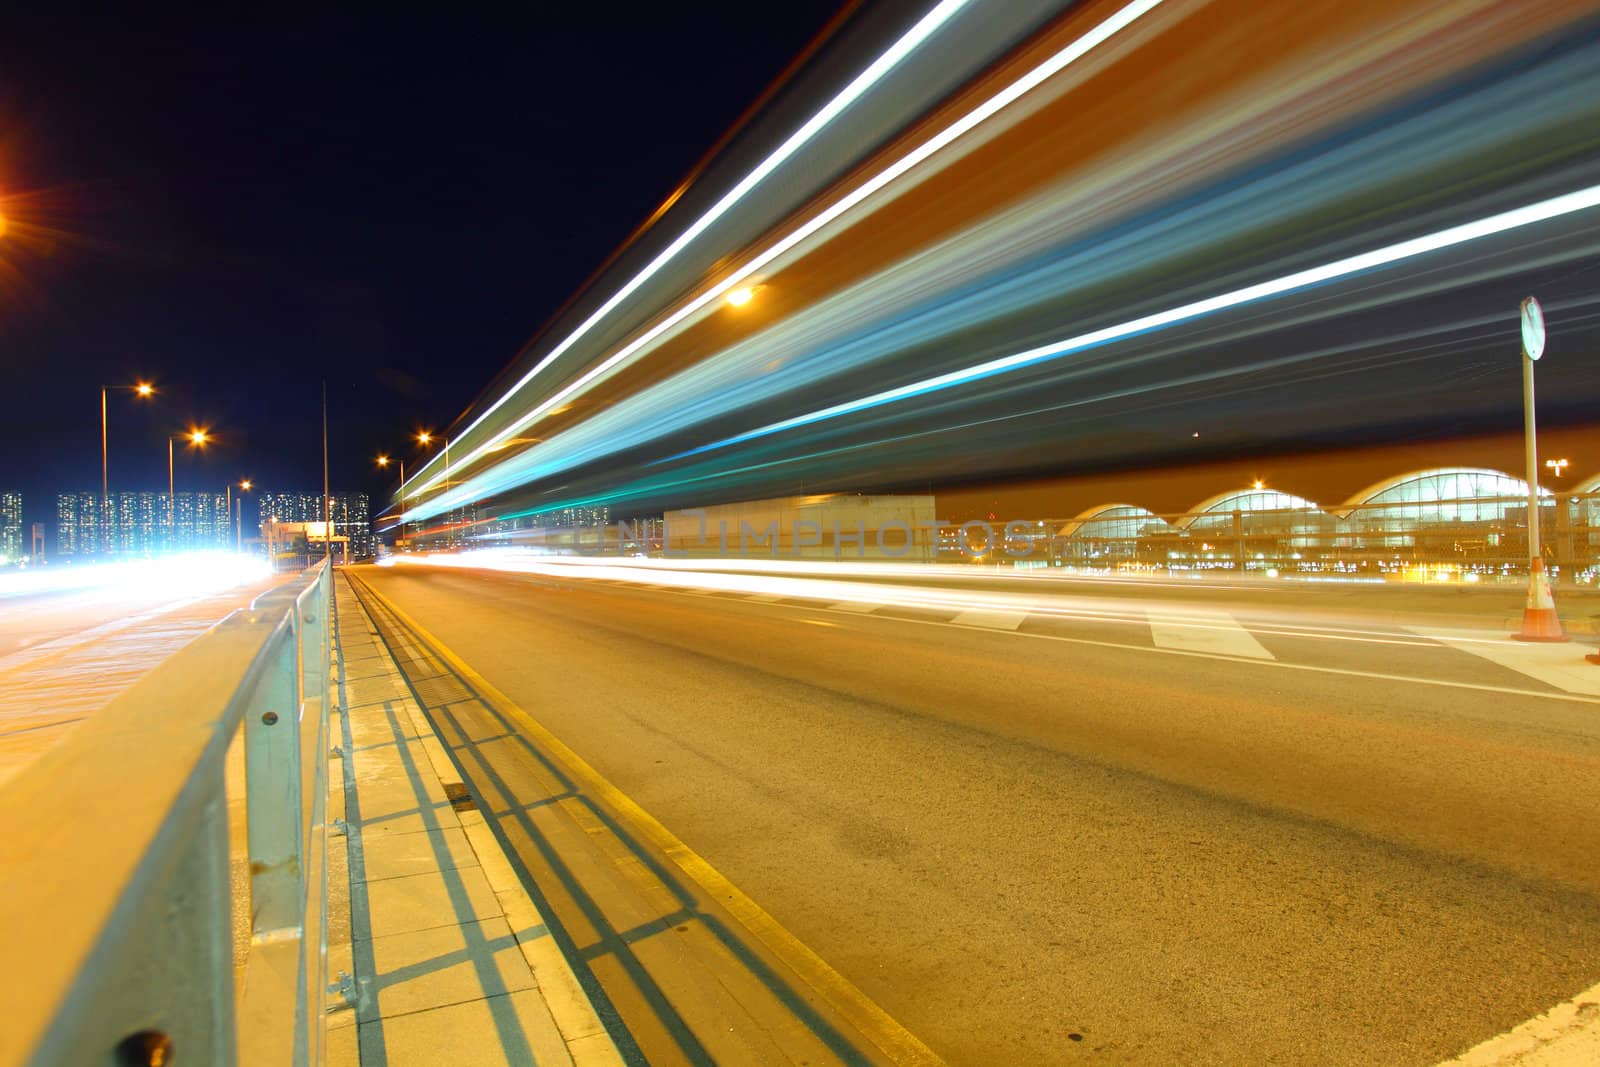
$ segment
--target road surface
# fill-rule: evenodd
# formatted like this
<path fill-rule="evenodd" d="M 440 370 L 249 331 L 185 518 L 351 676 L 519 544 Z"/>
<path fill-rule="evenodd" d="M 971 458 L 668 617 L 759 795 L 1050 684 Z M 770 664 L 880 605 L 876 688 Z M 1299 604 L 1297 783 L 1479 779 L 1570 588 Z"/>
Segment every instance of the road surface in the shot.
<path fill-rule="evenodd" d="M 1336 623 L 1219 594 L 1058 584 L 1037 612 L 1006 603 L 900 606 L 833 582 L 804 595 L 643 585 L 599 577 L 370 566 L 352 573 L 425 628 L 949 1063 L 1437 1063 L 1595 984 L 1600 964 L 1600 676 L 1580 672 L 1582 646 L 1522 646 L 1466 624 L 1472 612 L 1385 611 L 1346 601 Z"/>

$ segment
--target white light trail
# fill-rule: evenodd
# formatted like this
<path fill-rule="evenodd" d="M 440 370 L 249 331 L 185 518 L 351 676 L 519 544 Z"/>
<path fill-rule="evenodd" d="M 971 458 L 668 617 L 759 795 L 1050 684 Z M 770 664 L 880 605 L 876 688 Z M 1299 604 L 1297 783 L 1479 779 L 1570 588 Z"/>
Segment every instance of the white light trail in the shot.
<path fill-rule="evenodd" d="M 462 553 L 391 557 L 384 564 L 534 574 L 554 578 L 643 584 L 686 591 L 730 594 L 770 602 L 789 599 L 818 601 L 846 610 L 890 608 L 1017 613 L 1043 618 L 1148 626 L 1154 620 L 1170 626 L 1202 631 L 1235 632 L 1239 621 L 1222 622 L 1187 601 L 1167 602 L 1147 596 L 1094 596 L 1038 589 L 1042 581 L 1085 583 L 1085 577 L 1030 574 L 1020 578 L 966 565 L 840 561 L 554 557 L 513 549 L 493 549 Z M 1263 605 L 1246 622 L 1248 631 L 1264 635 L 1371 644 L 1434 647 L 1437 639 L 1419 631 L 1405 634 L 1332 622 L 1306 624 L 1303 602 L 1291 608 Z M 918 581 L 943 583 L 965 579 L 991 583 L 1008 579 L 1025 592 L 957 588 L 936 584 L 905 584 Z M 1100 579 L 1106 586 L 1192 587 L 1193 582 L 1144 581 L 1113 577 Z M 1230 581 L 1204 584 L 1215 591 L 1262 587 Z M 1460 638 L 1464 642 L 1504 644 L 1504 636 L 1497 633 L 1481 638 Z M 895 584 L 859 580 L 863 577 L 892 578 Z"/>
<path fill-rule="evenodd" d="M 1058 341 L 786 419 L 682 453 L 686 457 L 866 409 L 963 384 L 1250 303 L 1352 275 L 1566 215 L 1600 206 L 1600 185 L 1591 187 L 1401 242 Z"/>
<path fill-rule="evenodd" d="M 115 563 L 37 565 L 24 570 L 0 574 L 0 603 L 32 596 L 69 591 L 90 591 L 110 597 L 180 599 L 233 588 L 269 577 L 272 569 L 262 558 L 223 552 L 197 552 Z"/>
<path fill-rule="evenodd" d="M 702 309 L 750 281 L 761 270 L 1039 86 L 1161 4 L 1164 0 L 1134 0 L 891 164 L 739 268 L 721 282 L 697 296 L 630 343 L 597 364 L 540 403 L 507 428 L 468 454 L 461 464 L 469 464 L 531 426 L 535 421 Z M 440 512 L 467 497 L 461 489 L 406 514 L 406 521 Z M 414 492 L 425 492 L 440 482 L 442 475 L 431 479 Z M 493 406 L 497 407 L 509 397 L 510 392 Z"/>
<path fill-rule="evenodd" d="M 942 0 L 888 48 L 670 244 L 540 360 L 511 387 L 456 436 L 463 437 L 506 402 L 552 362 L 588 333 L 593 327 L 750 192 L 973 0 Z M 465 464 L 488 450 L 493 444 L 470 453 Z M 438 478 L 426 482 L 417 492 L 427 491 Z M 432 458 L 415 475 L 420 477 L 433 462 Z M 510 434 L 495 438 L 496 443 Z"/>

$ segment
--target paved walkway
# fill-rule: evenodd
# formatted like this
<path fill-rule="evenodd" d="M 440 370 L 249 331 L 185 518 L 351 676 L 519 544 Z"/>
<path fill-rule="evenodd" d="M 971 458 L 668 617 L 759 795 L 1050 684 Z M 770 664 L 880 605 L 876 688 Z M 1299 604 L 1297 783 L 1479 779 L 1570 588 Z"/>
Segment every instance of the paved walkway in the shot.
<path fill-rule="evenodd" d="M 611 1065 L 623 1060 L 507 859 L 461 784 L 459 773 L 435 735 L 342 574 L 337 577 L 339 707 L 332 731 L 345 752 L 342 782 L 335 770 L 329 815 L 343 813 L 348 835 L 330 838 L 330 976 L 345 972 L 355 979 L 356 1005 L 329 1015 L 328 1058 L 332 1065 L 542 1064 Z"/>

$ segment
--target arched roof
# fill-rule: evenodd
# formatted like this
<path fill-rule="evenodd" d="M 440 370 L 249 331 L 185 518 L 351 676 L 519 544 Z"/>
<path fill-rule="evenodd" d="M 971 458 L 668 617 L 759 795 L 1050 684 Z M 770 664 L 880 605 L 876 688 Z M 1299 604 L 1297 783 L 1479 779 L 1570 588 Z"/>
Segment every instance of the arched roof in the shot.
<path fill-rule="evenodd" d="M 1600 492 L 1600 471 L 1579 482 L 1566 491 L 1574 494 L 1583 494 Z"/>
<path fill-rule="evenodd" d="M 1065 538 L 1074 536 L 1081 527 L 1092 520 L 1099 519 L 1121 518 L 1131 520 L 1148 520 L 1166 525 L 1166 520 L 1141 506 L 1123 503 L 1110 503 L 1094 506 L 1080 513 L 1061 527 L 1057 532 L 1056 536 Z"/>
<path fill-rule="evenodd" d="M 1179 528 L 1187 528 L 1207 514 L 1237 510 L 1244 512 L 1287 509 L 1317 509 L 1317 504 L 1302 497 L 1272 489 L 1250 487 L 1245 489 L 1231 490 L 1210 497 L 1191 509 L 1191 514 L 1176 524 Z"/>
<path fill-rule="evenodd" d="M 1469 479 L 1474 480 L 1489 479 L 1512 484 L 1511 495 L 1525 495 L 1528 489 L 1525 481 L 1503 471 L 1487 468 L 1457 467 L 1441 467 L 1413 471 L 1387 478 L 1364 489 L 1350 497 L 1336 512 L 1342 517 L 1348 516 L 1357 506 L 1392 502 L 1397 503 L 1419 503 L 1431 498 L 1404 499 L 1407 486 L 1446 479 Z M 1469 491 L 1456 490 L 1452 493 L 1453 498 L 1468 499 L 1479 495 L 1475 487 Z M 1549 490 L 1541 488 L 1540 493 L 1544 496 L 1552 495 Z M 1507 495 L 1501 491 L 1491 496 Z"/>

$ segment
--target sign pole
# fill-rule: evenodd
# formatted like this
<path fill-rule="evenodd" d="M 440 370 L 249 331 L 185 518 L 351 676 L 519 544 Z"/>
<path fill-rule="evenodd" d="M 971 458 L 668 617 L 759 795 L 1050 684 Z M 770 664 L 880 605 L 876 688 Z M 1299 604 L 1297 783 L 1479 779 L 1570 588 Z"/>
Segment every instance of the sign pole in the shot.
<path fill-rule="evenodd" d="M 1534 386 L 1534 363 L 1544 354 L 1545 330 L 1542 310 L 1536 298 L 1528 297 L 1521 305 L 1522 363 L 1525 434 L 1526 475 L 1528 494 L 1528 543 L 1530 566 L 1529 587 L 1521 628 L 1514 636 L 1518 640 L 1544 642 L 1563 642 L 1567 639 L 1557 614 L 1543 562 L 1540 541 L 1540 508 L 1538 482 Z"/>

